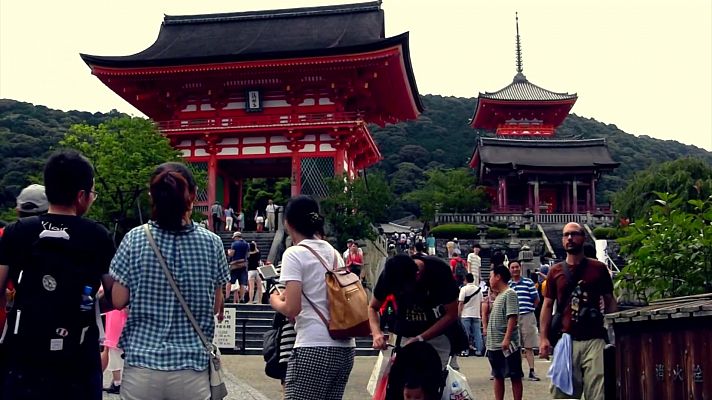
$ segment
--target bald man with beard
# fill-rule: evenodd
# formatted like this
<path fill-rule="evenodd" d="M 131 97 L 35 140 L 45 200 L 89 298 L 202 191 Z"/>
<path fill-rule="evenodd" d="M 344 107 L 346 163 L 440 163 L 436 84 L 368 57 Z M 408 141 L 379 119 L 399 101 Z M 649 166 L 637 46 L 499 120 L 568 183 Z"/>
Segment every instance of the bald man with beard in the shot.
<path fill-rule="evenodd" d="M 604 399 L 604 351 L 606 331 L 603 325 L 603 317 L 599 305 L 602 297 L 606 313 L 616 312 L 617 306 L 613 293 L 613 284 L 606 265 L 596 260 L 585 257 L 583 250 L 585 239 L 585 231 L 581 225 L 571 221 L 563 229 L 563 244 L 567 255 L 565 261 L 557 264 L 552 267 L 546 278 L 547 287 L 541 313 L 540 357 L 545 358 L 552 353 L 549 337 L 555 300 L 557 304 L 557 313 L 562 313 L 561 332 L 570 334 L 572 341 L 572 370 L 573 394 L 566 394 L 552 384 L 551 391 L 553 398 L 581 398 L 582 394 L 588 399 Z"/>

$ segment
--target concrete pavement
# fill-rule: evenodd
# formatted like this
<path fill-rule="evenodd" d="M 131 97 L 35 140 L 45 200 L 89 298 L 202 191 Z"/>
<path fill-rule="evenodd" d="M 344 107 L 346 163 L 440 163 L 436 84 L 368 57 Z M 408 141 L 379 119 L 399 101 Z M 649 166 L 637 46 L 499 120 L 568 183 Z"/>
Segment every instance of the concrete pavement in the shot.
<path fill-rule="evenodd" d="M 223 355 L 222 360 L 227 373 L 227 381 L 229 393 L 227 400 L 256 400 L 281 399 L 281 387 L 279 381 L 264 376 L 264 362 L 261 356 Z M 467 378 L 469 384 L 477 400 L 493 399 L 492 383 L 489 379 L 490 369 L 487 359 L 482 357 L 459 358 L 460 370 Z M 362 400 L 371 398 L 366 389 L 371 372 L 376 361 L 376 357 L 361 356 L 356 358 L 343 399 L 348 400 Z M 548 391 L 549 383 L 545 376 L 549 366 L 549 361 L 536 359 L 535 366 L 536 373 L 543 379 L 539 382 L 531 382 L 524 379 L 524 399 L 544 399 L 551 398 Z M 117 400 L 120 396 L 104 394 L 104 400 Z M 511 398 L 511 387 L 507 381 L 505 398 Z M 105 386 L 109 385 L 110 375 L 105 373 Z M 524 360 L 523 365 L 524 372 L 528 374 L 528 367 Z"/>

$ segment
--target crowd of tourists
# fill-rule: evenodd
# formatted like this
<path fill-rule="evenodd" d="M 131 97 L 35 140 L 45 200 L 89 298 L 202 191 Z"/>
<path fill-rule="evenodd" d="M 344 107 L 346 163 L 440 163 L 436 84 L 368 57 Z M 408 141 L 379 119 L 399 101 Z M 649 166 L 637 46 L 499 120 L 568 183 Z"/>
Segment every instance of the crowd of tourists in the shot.
<path fill-rule="evenodd" d="M 230 232 L 235 231 L 242 232 L 246 230 L 245 219 L 245 214 L 241 209 L 236 212 L 230 204 L 223 205 L 217 201 L 210 206 L 210 227 L 212 231 L 216 233 L 226 231 Z M 265 232 L 263 231 L 274 232 L 277 228 L 277 215 L 280 211 L 281 207 L 275 204 L 272 199 L 268 199 L 268 202 L 264 210 L 256 210 L 253 219 L 256 232 Z"/>
<path fill-rule="evenodd" d="M 30 185 L 17 198 L 18 220 L 0 230 L 0 286 L 4 328 L 0 340 L 0 391 L 3 399 L 43 399 L 50 398 L 99 399 L 103 389 L 127 399 L 211 399 L 226 395 L 212 341 L 216 321 L 222 321 L 226 299 L 260 301 L 260 253 L 255 243 L 247 243 L 238 230 L 226 256 L 221 238 L 191 220 L 197 185 L 190 171 L 179 162 L 158 165 L 150 177 L 151 221 L 129 231 L 116 249 L 107 229 L 84 216 L 97 198 L 92 164 L 78 152 L 64 150 L 50 156 L 44 170 L 44 185 Z M 279 280 L 270 286 L 268 300 L 279 316 L 276 356 L 269 375 L 282 381 L 285 399 L 342 399 L 354 362 L 355 336 L 371 335 L 373 348 L 382 350 L 369 386 L 374 399 L 439 399 L 445 391 L 468 387 L 457 365 L 457 357 L 484 356 L 490 361 L 494 398 L 503 400 L 507 378 L 515 399 L 524 398 L 523 378 L 539 380 L 534 370 L 534 348 L 541 357 L 554 356 L 549 373 L 553 398 L 603 399 L 603 354 L 606 338 L 602 314 L 616 309 L 611 278 L 605 265 L 583 254 L 585 231 L 578 223 L 569 223 L 562 229 L 566 260 L 556 264 L 534 281 L 522 276 L 522 263 L 494 254 L 488 280 L 480 282 L 481 259 L 477 245 L 462 259 L 457 239 L 447 244 L 449 263 L 434 255 L 435 245 L 415 232 L 405 237 L 405 250 L 410 237 L 414 249 L 389 256 L 376 282 L 368 305 L 361 282 L 365 268 L 364 253 L 355 240 L 349 240 L 346 252 L 337 251 L 325 240 L 324 221 L 317 202 L 307 195 L 290 198 L 284 209 L 284 228 L 292 240 L 278 267 Z M 231 230 L 234 217 L 229 208 L 218 210 Z M 111 370 L 111 384 L 103 388 L 102 370 Z M 522 354 L 527 361 L 528 375 L 522 369 Z M 267 225 L 275 224 L 267 212 Z M 106 313 L 104 325 L 99 313 Z"/>

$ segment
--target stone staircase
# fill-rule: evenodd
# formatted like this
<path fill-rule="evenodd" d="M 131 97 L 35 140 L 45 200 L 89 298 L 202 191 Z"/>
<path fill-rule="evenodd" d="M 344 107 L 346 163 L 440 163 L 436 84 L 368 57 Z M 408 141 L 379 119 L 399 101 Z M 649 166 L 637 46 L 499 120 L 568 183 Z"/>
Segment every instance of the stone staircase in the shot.
<path fill-rule="evenodd" d="M 273 319 L 275 313 L 269 305 L 263 304 L 236 304 L 228 303 L 225 308 L 236 308 L 235 339 L 235 349 L 229 349 L 221 348 L 221 352 L 228 354 L 237 354 L 258 355 L 262 355 L 263 337 L 264 333 L 271 328 Z M 372 340 L 370 337 L 356 338 L 356 356 L 369 356 L 376 355 L 379 353 L 372 348 Z"/>
<path fill-rule="evenodd" d="M 248 242 L 255 241 L 260 252 L 261 258 L 265 262 L 268 256 L 275 236 L 275 232 L 242 232 L 244 240 Z M 219 233 L 226 250 L 229 249 L 233 241 L 232 236 L 233 232 L 224 231 Z"/>

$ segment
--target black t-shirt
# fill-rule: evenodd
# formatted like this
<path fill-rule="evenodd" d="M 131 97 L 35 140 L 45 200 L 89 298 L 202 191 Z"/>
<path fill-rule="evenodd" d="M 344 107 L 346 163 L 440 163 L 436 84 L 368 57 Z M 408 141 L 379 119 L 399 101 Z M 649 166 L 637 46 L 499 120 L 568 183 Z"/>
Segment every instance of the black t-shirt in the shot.
<path fill-rule="evenodd" d="M 258 251 L 253 252 L 255 253 L 250 253 L 249 252 L 247 264 L 248 262 L 248 271 L 252 271 L 256 270 L 259 266 L 260 256 L 260 252 Z"/>
<path fill-rule="evenodd" d="M 424 257 L 425 267 L 419 278 L 406 282 L 401 274 L 387 265 L 381 274 L 372 293 L 378 301 L 384 301 L 389 294 L 395 294 L 397 309 L 393 333 L 407 337 L 414 337 L 422 333 L 434 324 L 444 313 L 443 306 L 457 300 L 458 290 L 449 266 L 443 261 L 435 257 Z"/>
<path fill-rule="evenodd" d="M 33 217 L 23 218 L 6 227 L 3 235 L 0 239 L 0 264 L 9 266 L 8 279 L 16 283 L 20 272 L 28 266 L 30 253 L 34 244 L 43 230 L 63 230 L 68 234 L 71 246 L 81 251 L 80 257 L 87 261 L 87 265 L 95 266 L 90 278 L 94 294 L 98 289 L 101 283 L 101 277 L 109 272 L 109 265 L 115 253 L 115 247 L 107 229 L 98 223 L 82 217 L 52 214 L 48 214 L 40 217 Z M 98 341 L 86 341 L 93 344 L 83 347 L 87 354 L 80 354 L 77 358 L 77 365 L 99 368 Z M 98 337 L 98 330 L 93 324 L 88 335 Z"/>

